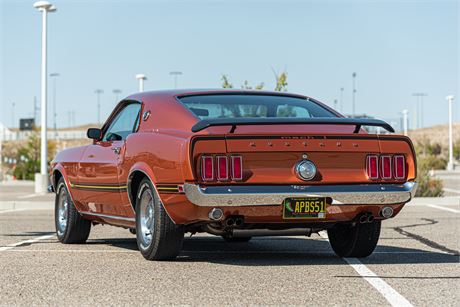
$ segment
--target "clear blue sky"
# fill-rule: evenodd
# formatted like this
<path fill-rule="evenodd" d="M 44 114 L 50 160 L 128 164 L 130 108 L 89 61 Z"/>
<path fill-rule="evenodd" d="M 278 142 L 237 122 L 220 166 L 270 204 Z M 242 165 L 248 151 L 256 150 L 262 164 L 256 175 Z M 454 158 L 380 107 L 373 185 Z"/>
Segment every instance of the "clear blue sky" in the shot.
<path fill-rule="evenodd" d="M 274 80 L 272 70 L 288 70 L 288 91 L 309 95 L 332 105 L 334 100 L 340 98 L 340 88 L 344 87 L 344 113 L 351 113 L 351 72 L 357 71 L 357 111 L 388 120 L 398 119 L 401 109 L 409 109 L 413 120 L 415 101 L 412 92 L 426 92 L 424 124 L 428 126 L 447 122 L 447 104 L 444 97 L 449 94 L 459 95 L 459 5 L 456 0 L 410 1 L 325 1 L 74 1 L 54 0 L 59 11 L 49 16 L 49 72 L 58 72 L 62 75 L 57 79 L 58 127 L 68 126 L 68 110 L 76 111 L 77 125 L 97 120 L 95 88 L 102 88 L 105 92 L 102 96 L 102 112 L 104 120 L 115 104 L 114 88 L 121 88 L 123 97 L 137 91 L 136 73 L 145 73 L 149 78 L 145 85 L 146 90 L 172 88 L 174 83 L 169 71 L 179 70 L 184 73 L 179 79 L 179 87 L 194 88 L 219 87 L 221 74 L 228 74 L 235 85 L 240 85 L 246 78 L 252 85 L 264 81 L 268 89 L 273 88 Z M 12 122 L 12 102 L 16 103 L 15 118 L 33 115 L 33 96 L 40 97 L 40 48 L 41 14 L 32 7 L 34 1 L 0 0 L 0 120 L 10 126 Z M 455 102 L 454 119 L 460 121 L 459 98 Z M 49 108 L 52 104 L 52 86 L 49 82 Z"/>

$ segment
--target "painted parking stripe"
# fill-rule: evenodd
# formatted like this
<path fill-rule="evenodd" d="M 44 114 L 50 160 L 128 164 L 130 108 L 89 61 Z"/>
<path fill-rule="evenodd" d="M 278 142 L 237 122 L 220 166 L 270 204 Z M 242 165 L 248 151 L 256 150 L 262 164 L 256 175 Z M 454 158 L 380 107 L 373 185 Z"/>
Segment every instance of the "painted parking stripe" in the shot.
<path fill-rule="evenodd" d="M 441 206 L 435 205 L 425 205 L 428 207 L 434 208 L 442 210 L 451 212 L 456 213 L 460 213 L 460 210 L 458 210 L 454 209 Z"/>
<path fill-rule="evenodd" d="M 453 189 L 449 188 L 443 188 L 444 191 L 453 193 L 460 194 L 460 190 Z"/>
<path fill-rule="evenodd" d="M 24 211 L 27 209 L 23 208 L 19 208 L 17 209 L 12 209 L 4 210 L 0 210 L 0 214 L 3 213 L 16 212 L 20 211 Z"/>
<path fill-rule="evenodd" d="M 32 194 L 24 195 L 16 197 L 19 199 L 26 199 L 35 197 L 44 195 L 46 194 L 40 194 L 34 193 Z"/>
<path fill-rule="evenodd" d="M 10 250 L 16 247 L 21 246 L 26 244 L 30 244 L 35 243 L 39 241 L 49 239 L 56 236 L 54 235 L 56 234 L 49 234 L 51 235 L 47 235 L 41 236 L 36 238 L 18 242 L 16 243 L 10 244 L 6 246 L 2 247 L 0 247 L 0 252 Z"/>
<path fill-rule="evenodd" d="M 359 275 L 376 289 L 392 306 L 405 307 L 413 306 L 409 301 L 389 285 L 366 266 L 357 258 L 343 258 Z M 322 238 L 328 240 L 327 231 L 322 231 L 318 233 Z"/>

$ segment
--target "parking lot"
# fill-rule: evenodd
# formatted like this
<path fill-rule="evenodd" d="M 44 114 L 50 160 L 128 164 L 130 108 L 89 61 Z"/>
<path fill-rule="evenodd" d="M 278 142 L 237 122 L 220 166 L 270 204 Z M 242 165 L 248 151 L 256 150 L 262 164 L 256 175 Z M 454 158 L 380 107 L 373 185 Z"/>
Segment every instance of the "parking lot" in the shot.
<path fill-rule="evenodd" d="M 0 305 L 59 305 L 87 305 L 91 304 L 118 305 L 130 304 L 253 305 L 280 304 L 299 305 L 434 305 L 458 305 L 460 298 L 459 231 L 460 204 L 454 201 L 429 202 L 416 200 L 407 205 L 399 216 L 384 223 L 379 245 L 374 254 L 365 259 L 342 259 L 335 256 L 324 234 L 310 237 L 288 237 L 256 238 L 248 243 L 225 243 L 221 238 L 203 235 L 186 238 L 181 256 L 175 262 L 151 262 L 144 260 L 138 251 L 135 239 L 127 230 L 108 226 L 93 226 L 88 244 L 82 245 L 64 245 L 59 243 L 54 234 L 53 209 L 53 195 L 37 196 L 33 194 L 31 185 L 4 186 L 0 187 Z"/>

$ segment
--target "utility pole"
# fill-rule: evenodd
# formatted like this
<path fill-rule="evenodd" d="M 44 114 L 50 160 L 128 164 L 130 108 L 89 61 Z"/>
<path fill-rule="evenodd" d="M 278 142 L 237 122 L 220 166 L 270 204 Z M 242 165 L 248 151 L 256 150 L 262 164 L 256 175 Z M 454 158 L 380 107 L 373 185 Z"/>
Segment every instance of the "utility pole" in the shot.
<path fill-rule="evenodd" d="M 334 99 L 334 109 L 337 110 L 338 100 L 336 99 Z"/>
<path fill-rule="evenodd" d="M 357 76 L 356 72 L 353 72 L 352 77 L 352 84 L 353 88 L 352 97 L 352 115 L 354 118 L 356 114 L 355 111 L 356 88 L 356 76 Z"/>
<path fill-rule="evenodd" d="M 14 127 L 15 123 L 15 102 L 12 102 L 12 122 L 11 127 Z"/>
<path fill-rule="evenodd" d="M 103 90 L 101 89 L 96 89 L 95 92 L 97 96 L 97 110 L 98 108 L 97 117 L 97 123 L 99 124 L 101 123 L 100 118 L 101 113 L 100 96 L 103 92 Z"/>
<path fill-rule="evenodd" d="M 34 114 L 33 112 L 34 122 L 36 126 L 38 122 L 38 110 L 39 108 L 37 106 L 37 98 L 38 97 L 34 96 L 33 102 L 33 106 Z"/>
<path fill-rule="evenodd" d="M 450 95 L 446 97 L 447 102 L 448 100 L 449 118 L 449 161 L 447 166 L 447 170 L 452 171 L 454 170 L 453 146 L 453 126 L 452 128 L 453 122 L 452 107 L 454 99 L 454 95 Z"/>

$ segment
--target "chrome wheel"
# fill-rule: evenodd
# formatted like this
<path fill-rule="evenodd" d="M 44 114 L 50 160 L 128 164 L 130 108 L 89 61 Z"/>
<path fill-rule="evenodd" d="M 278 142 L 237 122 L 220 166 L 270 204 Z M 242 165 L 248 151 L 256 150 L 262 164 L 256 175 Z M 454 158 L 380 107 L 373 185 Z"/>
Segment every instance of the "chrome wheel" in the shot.
<path fill-rule="evenodd" d="M 141 196 L 139 206 L 140 204 L 140 217 L 139 215 L 140 221 L 140 235 L 143 247 L 146 248 L 150 245 L 153 235 L 155 222 L 154 221 L 154 197 L 149 189 L 145 189 Z"/>
<path fill-rule="evenodd" d="M 58 212 L 57 217 L 58 221 L 57 222 L 59 235 L 65 232 L 67 226 L 68 216 L 68 206 L 69 206 L 67 194 L 65 188 L 61 188 L 60 193 L 59 191 Z"/>

